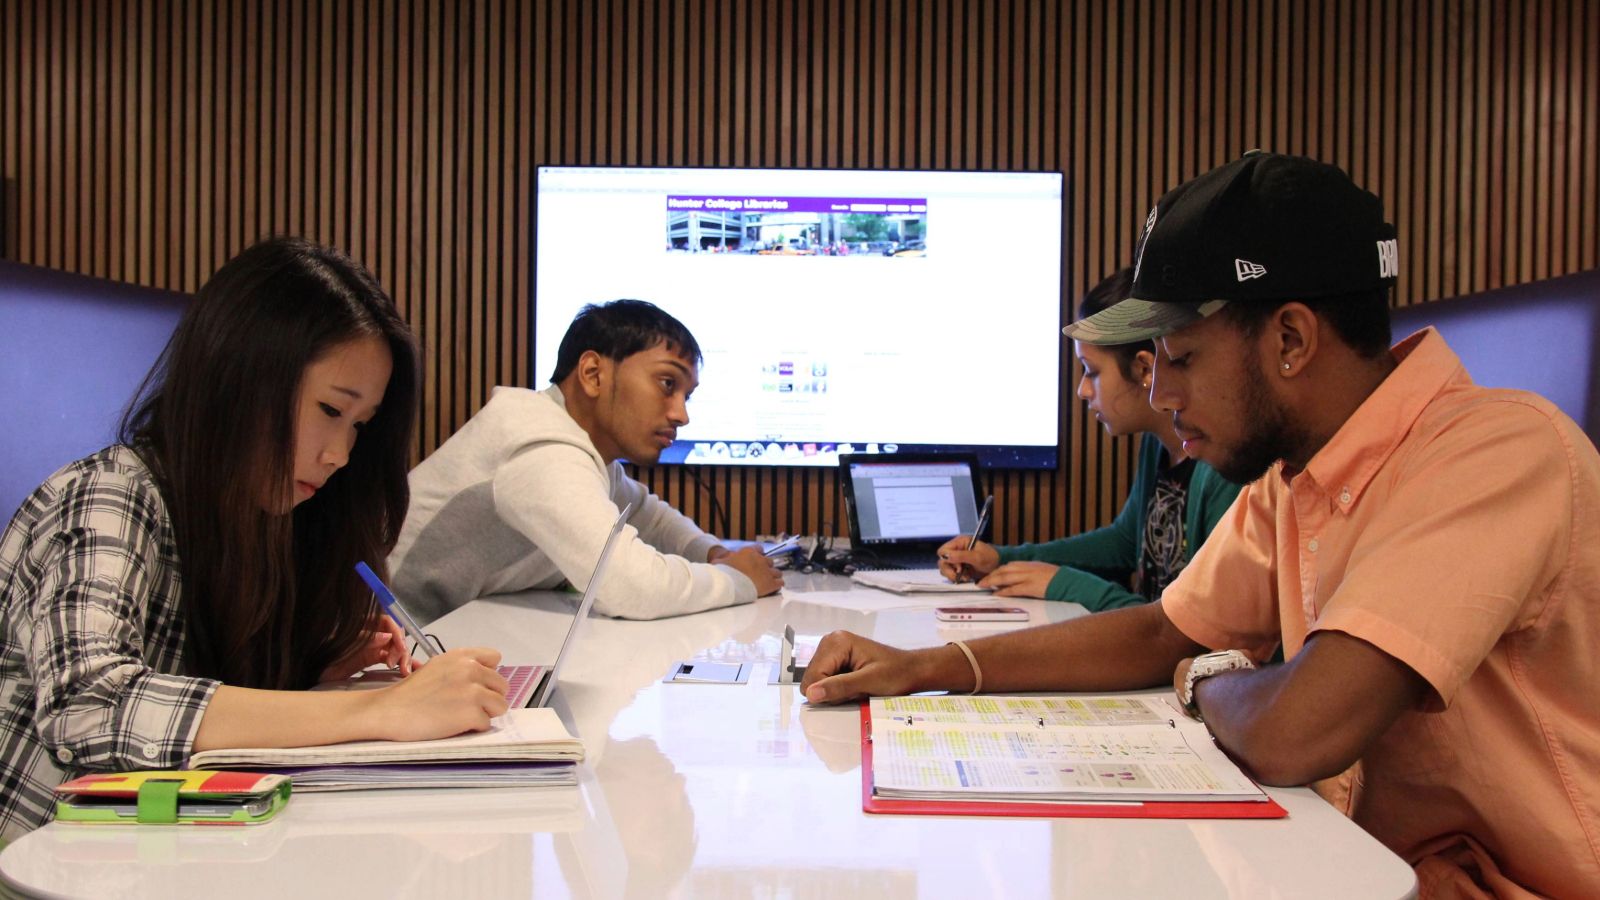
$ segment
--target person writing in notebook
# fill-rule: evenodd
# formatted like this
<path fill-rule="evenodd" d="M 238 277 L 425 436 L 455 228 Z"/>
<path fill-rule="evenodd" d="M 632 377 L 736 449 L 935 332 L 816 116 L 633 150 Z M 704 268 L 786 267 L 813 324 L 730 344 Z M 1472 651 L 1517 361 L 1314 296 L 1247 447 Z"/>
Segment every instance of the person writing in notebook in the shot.
<path fill-rule="evenodd" d="M 1240 487 L 1219 476 L 1210 466 L 1185 454 L 1170 418 L 1148 403 L 1156 347 L 1150 340 L 1101 347 L 1080 340 L 1073 345 L 1084 370 L 1076 392 L 1110 435 L 1143 434 L 1132 490 L 1116 519 L 1109 525 L 1079 535 L 1038 544 L 995 546 L 979 541 L 968 550 L 968 537 L 954 538 L 939 549 L 939 570 L 950 580 L 978 579 L 979 585 L 1003 597 L 1030 597 L 1077 602 L 1093 612 L 1151 602 L 1181 571 L 1236 497 Z M 1094 286 L 1079 304 L 1078 318 L 1087 318 L 1129 297 L 1134 272 L 1126 267 Z"/>
<path fill-rule="evenodd" d="M 1336 168 L 1306 159 L 1254 152 L 1168 192 L 1149 215 L 1137 252 L 1133 298 L 1068 328 L 1078 341 L 1117 343 L 1152 337 L 1159 341 L 1151 401 L 1172 416 L 1185 450 L 1246 487 L 1204 547 L 1156 603 L 941 648 L 903 652 L 842 632 L 825 637 L 807 669 L 803 689 L 814 703 L 933 689 L 1107 691 L 1172 684 L 1187 712 L 1204 719 L 1221 746 L 1269 785 L 1309 784 L 1416 868 L 1423 896 L 1600 896 L 1600 662 L 1600 454 L 1576 424 L 1546 400 L 1530 393 L 1477 387 L 1436 330 L 1428 329 L 1390 347 L 1387 295 L 1399 267 L 1394 227 L 1383 222 L 1381 202 Z M 1267 664 L 1280 644 L 1286 661 Z"/>
<path fill-rule="evenodd" d="M 550 387 L 542 391 L 502 386 L 495 388 L 487 405 L 411 473 L 411 504 L 391 561 L 396 592 L 419 620 L 426 622 L 482 595 L 559 586 L 564 580 L 584 588 L 619 509 L 635 504 L 595 603 L 597 612 L 616 617 L 651 619 L 749 602 L 779 590 L 782 576 L 756 546 L 732 553 L 624 472 L 623 461 L 651 465 L 689 420 L 687 404 L 699 381 L 700 350 L 693 336 L 680 321 L 643 300 L 619 300 L 582 309 L 560 342 Z"/>
<path fill-rule="evenodd" d="M 506 704 L 495 651 L 477 648 L 446 653 L 413 670 L 400 636 L 353 570 L 359 560 L 380 563 L 396 535 L 406 499 L 405 469 L 416 399 L 416 350 L 410 333 L 374 277 L 342 254 L 296 239 L 273 239 L 242 252 L 201 287 L 122 425 L 121 442 L 58 470 L 23 503 L 0 539 L 0 779 L 0 844 L 14 839 L 50 817 L 53 787 L 82 772 L 180 767 L 194 752 L 219 748 L 312 746 L 361 739 L 420 740 L 485 729 Z M 383 662 L 411 673 L 392 688 L 370 692 L 305 692 L 306 687 Z"/>

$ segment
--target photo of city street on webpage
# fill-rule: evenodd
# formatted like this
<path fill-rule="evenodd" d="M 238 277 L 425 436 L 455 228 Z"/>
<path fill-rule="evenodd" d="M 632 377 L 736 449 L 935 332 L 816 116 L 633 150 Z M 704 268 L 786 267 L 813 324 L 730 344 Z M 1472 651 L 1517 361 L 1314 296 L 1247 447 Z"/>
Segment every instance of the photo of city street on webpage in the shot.
<path fill-rule="evenodd" d="M 649 300 L 686 323 L 705 354 L 700 386 L 689 405 L 690 421 L 661 460 L 701 464 L 834 466 L 840 453 L 952 450 L 974 451 L 986 465 L 1023 468 L 1055 467 L 1060 395 L 1063 186 L 1060 173 L 1018 173 L 542 167 L 539 171 L 535 227 L 533 344 L 536 387 L 549 377 L 561 335 L 583 304 L 625 297 Z"/>

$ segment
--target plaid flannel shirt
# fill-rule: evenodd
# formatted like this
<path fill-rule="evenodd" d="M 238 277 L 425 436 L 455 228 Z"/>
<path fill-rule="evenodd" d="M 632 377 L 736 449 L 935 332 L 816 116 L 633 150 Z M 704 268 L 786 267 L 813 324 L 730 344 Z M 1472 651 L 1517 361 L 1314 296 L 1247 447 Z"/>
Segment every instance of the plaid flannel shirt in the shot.
<path fill-rule="evenodd" d="M 82 772 L 177 768 L 188 758 L 203 712 L 218 682 L 182 676 L 185 623 L 180 608 L 180 575 L 172 524 L 150 471 L 130 448 L 118 444 L 59 470 L 25 501 L 0 539 L 0 820 L 0 843 L 11 841 L 48 820 L 54 808 L 52 790 L 63 781 Z"/>

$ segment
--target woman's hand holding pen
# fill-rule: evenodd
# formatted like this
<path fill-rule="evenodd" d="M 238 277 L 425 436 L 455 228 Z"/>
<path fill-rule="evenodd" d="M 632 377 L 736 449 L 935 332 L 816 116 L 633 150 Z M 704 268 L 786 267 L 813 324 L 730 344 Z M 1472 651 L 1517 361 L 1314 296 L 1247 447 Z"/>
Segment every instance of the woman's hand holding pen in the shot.
<path fill-rule="evenodd" d="M 383 664 L 392 669 L 398 669 L 402 675 L 410 675 L 416 665 L 406 647 L 406 636 L 401 626 L 388 616 L 378 614 L 368 623 L 362 643 L 344 658 L 333 663 L 322 672 L 319 681 L 325 682 L 342 680 L 374 665 Z"/>
<path fill-rule="evenodd" d="M 938 567 L 941 574 L 952 582 L 977 581 L 999 566 L 999 553 L 992 545 L 980 541 L 973 543 L 968 536 L 957 536 L 947 542 L 938 549 Z"/>
<path fill-rule="evenodd" d="M 959 537 L 953 538 L 941 547 L 938 554 L 940 560 L 939 568 L 946 578 L 953 582 L 963 582 L 976 580 L 998 565 L 998 554 L 991 545 L 983 545 L 987 553 L 976 557 L 970 555 L 980 547 L 980 538 L 989 522 L 994 505 L 994 495 L 990 494 L 985 499 L 972 532 L 964 541 Z"/>
<path fill-rule="evenodd" d="M 495 671 L 500 659 L 500 652 L 487 648 L 460 648 L 431 658 L 410 676 L 390 687 L 366 693 L 373 701 L 369 709 L 374 721 L 370 733 L 391 740 L 427 740 L 489 729 L 491 719 L 506 712 L 508 683 Z"/>

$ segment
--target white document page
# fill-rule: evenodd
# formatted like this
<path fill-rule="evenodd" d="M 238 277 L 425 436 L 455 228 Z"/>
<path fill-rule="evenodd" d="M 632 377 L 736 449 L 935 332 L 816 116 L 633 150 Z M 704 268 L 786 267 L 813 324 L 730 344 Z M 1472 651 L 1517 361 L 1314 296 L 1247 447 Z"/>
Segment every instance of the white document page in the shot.
<path fill-rule="evenodd" d="M 1217 748 L 1203 724 L 1178 716 L 1159 699 L 1112 697 L 913 697 L 874 698 L 871 702 L 875 792 L 881 796 L 920 799 L 1173 801 L 1262 800 L 1267 796 Z"/>
<path fill-rule="evenodd" d="M 988 593 L 987 589 L 981 587 L 975 582 L 951 582 L 936 569 L 908 569 L 903 570 L 859 571 L 852 574 L 852 580 L 863 585 L 902 594 L 911 593 Z"/>
<path fill-rule="evenodd" d="M 947 478 L 908 478 L 904 479 L 877 479 L 873 485 L 873 495 L 878 515 L 879 535 L 886 538 L 911 537 L 959 533 L 960 528 L 951 480 Z"/>

